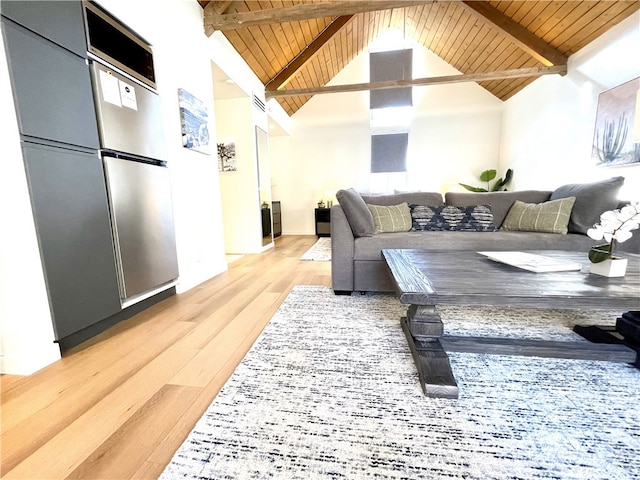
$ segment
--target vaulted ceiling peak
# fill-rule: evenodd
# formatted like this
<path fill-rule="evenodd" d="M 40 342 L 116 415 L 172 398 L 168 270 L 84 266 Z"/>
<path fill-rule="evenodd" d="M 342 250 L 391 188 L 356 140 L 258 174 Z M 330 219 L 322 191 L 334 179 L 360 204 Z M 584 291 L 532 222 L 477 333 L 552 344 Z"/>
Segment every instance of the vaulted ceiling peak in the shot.
<path fill-rule="evenodd" d="M 286 111 L 292 115 L 315 94 L 329 92 L 321 89 L 384 30 L 393 27 L 401 29 L 463 74 L 454 81 L 476 81 L 484 88 L 500 99 L 508 99 L 542 74 L 566 73 L 567 58 L 640 8 L 640 2 L 633 0 L 609 1 L 496 1 L 386 1 L 289 0 L 255 1 L 215 1 L 199 0 L 204 9 L 204 29 L 208 36 L 218 29 L 222 32 L 266 87 L 267 96 L 276 97 Z M 359 84 L 358 89 L 377 88 L 370 84 Z M 429 79 L 416 79 L 427 85 Z"/>

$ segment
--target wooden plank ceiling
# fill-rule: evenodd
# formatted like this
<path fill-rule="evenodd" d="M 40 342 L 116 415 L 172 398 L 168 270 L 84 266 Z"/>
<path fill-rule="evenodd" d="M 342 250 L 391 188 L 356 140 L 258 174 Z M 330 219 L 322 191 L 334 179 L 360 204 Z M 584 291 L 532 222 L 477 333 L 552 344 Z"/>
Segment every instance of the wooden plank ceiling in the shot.
<path fill-rule="evenodd" d="M 326 92 L 324 86 L 383 31 L 391 26 L 399 29 L 461 72 L 458 81 L 475 81 L 498 98 L 506 100 L 532 82 L 537 74 L 565 73 L 567 58 L 640 8 L 638 0 L 612 1 L 479 1 L 330 1 L 324 0 L 218 1 L 198 0 L 204 9 L 204 29 L 209 36 L 217 29 L 223 33 L 266 87 L 268 98 L 274 96 L 291 116 L 315 94 Z M 352 87 L 359 90 L 386 87 L 371 84 Z M 422 79 L 412 84 L 428 84 L 430 79 Z"/>

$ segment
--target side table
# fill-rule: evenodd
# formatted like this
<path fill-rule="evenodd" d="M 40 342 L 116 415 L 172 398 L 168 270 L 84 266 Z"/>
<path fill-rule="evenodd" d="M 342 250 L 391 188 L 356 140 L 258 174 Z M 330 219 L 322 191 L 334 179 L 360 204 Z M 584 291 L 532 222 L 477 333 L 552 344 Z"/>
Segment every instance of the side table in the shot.
<path fill-rule="evenodd" d="M 318 237 L 330 236 L 331 232 L 330 217 L 330 208 L 315 208 L 315 232 Z"/>

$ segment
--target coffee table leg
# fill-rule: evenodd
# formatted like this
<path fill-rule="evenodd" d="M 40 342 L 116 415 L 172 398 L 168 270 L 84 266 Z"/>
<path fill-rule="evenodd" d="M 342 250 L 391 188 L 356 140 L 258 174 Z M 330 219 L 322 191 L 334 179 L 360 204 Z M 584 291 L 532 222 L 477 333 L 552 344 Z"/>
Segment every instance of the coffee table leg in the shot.
<path fill-rule="evenodd" d="M 407 317 L 401 317 L 401 324 L 417 368 L 421 386 L 425 395 L 430 397 L 447 398 L 458 398 L 459 390 L 453 374 L 448 356 L 441 345 L 439 338 L 443 333 L 443 327 L 441 319 L 434 306 L 417 306 L 413 305 L 408 308 Z"/>

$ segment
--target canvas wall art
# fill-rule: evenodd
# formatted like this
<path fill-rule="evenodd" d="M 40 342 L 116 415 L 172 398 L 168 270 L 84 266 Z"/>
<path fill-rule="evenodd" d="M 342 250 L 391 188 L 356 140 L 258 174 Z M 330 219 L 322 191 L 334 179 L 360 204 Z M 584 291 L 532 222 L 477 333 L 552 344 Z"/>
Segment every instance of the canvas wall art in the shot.
<path fill-rule="evenodd" d="M 180 88 L 178 91 L 183 143 L 183 147 L 207 154 L 210 154 L 208 124 L 208 111 L 205 103 L 184 89 Z"/>
<path fill-rule="evenodd" d="M 219 171 L 224 172 L 228 172 L 237 171 L 237 167 L 236 152 L 235 142 L 230 142 L 226 143 L 217 143 L 218 165 Z"/>
<path fill-rule="evenodd" d="M 601 93 L 598 98 L 597 110 L 592 152 L 592 157 L 597 165 L 608 166 L 613 166 L 633 164 L 640 164 L 640 138 L 635 138 L 640 126 L 634 124 L 640 121 L 640 107 L 639 103 L 640 77 Z"/>

